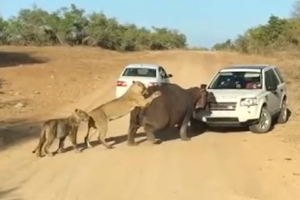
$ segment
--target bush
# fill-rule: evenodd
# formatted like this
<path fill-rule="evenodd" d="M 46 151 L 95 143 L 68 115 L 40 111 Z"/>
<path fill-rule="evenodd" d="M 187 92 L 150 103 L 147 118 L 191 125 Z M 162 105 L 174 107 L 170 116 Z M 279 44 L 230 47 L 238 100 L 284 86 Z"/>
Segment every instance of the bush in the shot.
<path fill-rule="evenodd" d="M 267 23 L 259 26 L 248 29 L 243 35 L 239 35 L 234 41 L 228 40 L 223 43 L 218 43 L 214 45 L 213 49 L 218 50 L 232 50 L 239 51 L 245 53 L 264 53 L 272 51 L 280 51 L 294 49 L 300 50 L 300 1 L 294 2 L 292 13 L 290 18 L 281 18 L 277 16 L 271 15 Z"/>
<path fill-rule="evenodd" d="M 0 18 L 0 45 L 36 45 L 40 46 L 53 45 L 77 45 L 96 46 L 112 50 L 125 51 L 148 50 L 162 50 L 186 48 L 186 36 L 178 31 L 165 28 L 160 28 L 154 27 L 150 30 L 143 27 L 138 27 L 133 24 L 121 24 L 114 18 L 109 18 L 103 13 L 97 13 L 85 14 L 85 10 L 77 8 L 73 3 L 69 8 L 62 8 L 57 11 L 50 13 L 34 5 L 31 9 L 23 9 L 15 16 L 7 20 Z"/>

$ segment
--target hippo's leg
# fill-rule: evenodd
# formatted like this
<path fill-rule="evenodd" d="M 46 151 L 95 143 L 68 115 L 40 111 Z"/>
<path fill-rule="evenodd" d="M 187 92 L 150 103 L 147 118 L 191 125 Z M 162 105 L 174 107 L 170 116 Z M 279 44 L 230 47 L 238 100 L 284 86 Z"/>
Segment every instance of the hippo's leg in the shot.
<path fill-rule="evenodd" d="M 128 130 L 127 144 L 130 146 L 135 146 L 138 144 L 135 141 L 135 137 L 136 133 L 139 128 L 139 126 L 135 124 L 133 124 L 131 123 Z"/>
<path fill-rule="evenodd" d="M 135 136 L 140 126 L 141 126 L 139 121 L 139 117 L 141 114 L 142 113 L 140 108 L 136 107 L 135 109 L 131 111 L 130 116 L 128 132 L 127 143 L 130 146 L 135 146 L 138 144 L 136 143 L 135 142 Z"/>
<path fill-rule="evenodd" d="M 154 132 L 156 129 L 155 130 L 154 126 L 147 124 L 145 124 L 144 129 L 146 133 L 147 137 L 147 140 L 154 144 L 160 144 L 161 142 L 161 140 L 160 139 L 156 139 L 154 133 Z"/>
<path fill-rule="evenodd" d="M 186 115 L 181 125 L 179 132 L 181 140 L 185 141 L 189 141 L 190 139 L 187 135 L 187 129 L 188 123 L 190 119 L 189 115 Z"/>

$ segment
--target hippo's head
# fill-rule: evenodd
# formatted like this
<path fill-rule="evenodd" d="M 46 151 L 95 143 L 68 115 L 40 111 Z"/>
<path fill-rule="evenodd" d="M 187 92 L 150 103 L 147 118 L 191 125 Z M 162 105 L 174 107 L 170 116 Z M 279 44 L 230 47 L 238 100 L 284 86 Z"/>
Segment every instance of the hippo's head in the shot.
<path fill-rule="evenodd" d="M 188 91 L 192 97 L 193 102 L 195 107 L 195 110 L 209 110 L 209 102 L 213 102 L 215 101 L 215 97 L 214 97 L 213 93 L 207 91 L 206 89 L 207 85 L 205 84 L 201 84 L 200 87 L 193 87 L 188 89 Z"/>

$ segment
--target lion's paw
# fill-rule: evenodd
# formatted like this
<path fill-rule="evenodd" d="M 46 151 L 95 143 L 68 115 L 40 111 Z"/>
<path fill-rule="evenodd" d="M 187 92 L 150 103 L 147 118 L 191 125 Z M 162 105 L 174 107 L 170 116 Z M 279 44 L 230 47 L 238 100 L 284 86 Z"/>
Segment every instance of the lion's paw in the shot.
<path fill-rule="evenodd" d="M 161 96 L 161 92 L 159 91 L 155 91 L 152 96 L 154 97 L 152 98 L 156 98 L 160 96 Z"/>

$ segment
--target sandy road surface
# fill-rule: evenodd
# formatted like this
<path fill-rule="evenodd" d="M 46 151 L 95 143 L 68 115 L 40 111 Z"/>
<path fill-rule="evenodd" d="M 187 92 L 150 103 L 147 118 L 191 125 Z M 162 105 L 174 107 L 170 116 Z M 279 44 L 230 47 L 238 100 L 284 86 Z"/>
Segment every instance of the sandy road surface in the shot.
<path fill-rule="evenodd" d="M 117 144 L 115 149 L 109 150 L 100 145 L 79 154 L 73 153 L 72 151 L 49 158 L 37 159 L 30 151 L 37 145 L 37 140 L 30 141 L 1 153 L 0 170 L 0 199 L 49 200 L 94 200 L 98 199 L 109 200 L 198 200 L 202 199 L 213 200 L 295 200 L 300 199 L 300 171 L 297 151 L 284 142 L 278 135 L 288 130 L 288 125 L 275 127 L 271 134 L 261 135 L 255 135 L 248 132 L 234 132 L 226 134 L 211 132 L 195 137 L 189 142 L 184 142 L 179 139 L 165 142 L 157 146 L 151 145 L 145 142 L 136 147 L 129 147 L 124 143 Z M 207 67 L 216 57 L 209 54 L 201 54 L 200 63 L 193 63 L 193 58 L 189 56 L 174 58 L 165 62 L 174 75 L 173 81 L 185 87 L 208 81 L 207 77 L 215 73 L 216 67 Z M 88 110 L 113 97 L 114 93 L 114 85 L 108 83 L 100 89 L 57 113 L 62 115 L 70 111 L 75 107 L 80 107 Z M 117 136 L 126 134 L 128 125 L 128 116 L 110 123 L 108 136 Z M 81 128 L 78 141 L 82 141 L 85 130 L 85 123 Z M 184 64 L 184 68 L 179 66 Z M 71 143 L 67 142 L 66 146 Z"/>

